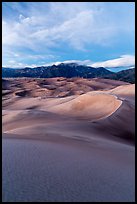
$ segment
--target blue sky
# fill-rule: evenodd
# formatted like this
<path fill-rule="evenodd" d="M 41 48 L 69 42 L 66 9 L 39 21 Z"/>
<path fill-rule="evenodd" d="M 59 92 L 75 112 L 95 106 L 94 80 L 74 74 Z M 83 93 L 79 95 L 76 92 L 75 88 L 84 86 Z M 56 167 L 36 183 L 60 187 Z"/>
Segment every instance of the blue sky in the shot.
<path fill-rule="evenodd" d="M 135 55 L 135 3 L 131 2 L 2 2 L 2 65 L 5 67 L 23 67 L 28 66 L 33 67 L 41 65 L 56 64 L 63 62 L 76 62 L 82 64 L 90 65 L 95 67 L 102 66 L 115 69 L 119 66 L 132 67 L 135 65 L 134 53 Z"/>

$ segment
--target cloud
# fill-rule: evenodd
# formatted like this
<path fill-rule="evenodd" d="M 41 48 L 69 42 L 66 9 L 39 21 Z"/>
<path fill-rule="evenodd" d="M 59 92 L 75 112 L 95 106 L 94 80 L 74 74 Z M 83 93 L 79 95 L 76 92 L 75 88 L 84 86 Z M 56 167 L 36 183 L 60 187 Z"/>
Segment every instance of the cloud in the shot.
<path fill-rule="evenodd" d="M 8 60 L 7 59 L 6 63 L 3 63 L 3 67 L 10 67 L 17 68 L 15 67 L 21 68 L 27 66 L 27 67 L 31 67 L 42 66 L 44 63 L 45 65 L 46 60 L 53 60 L 55 59 L 54 55 L 48 54 L 50 55 L 42 55 L 34 54 L 36 55 L 32 54 L 33 55 L 29 54 L 21 53 L 17 53 L 9 51 L 4 53 L 6 54 L 5 55 Z M 57 59 L 57 56 L 56 57 Z"/>
<path fill-rule="evenodd" d="M 2 67 L 9 68 L 18 68 L 31 67 L 31 66 L 25 63 L 17 62 L 13 60 L 14 61 L 10 60 L 12 61 L 9 60 L 8 64 L 3 65 Z M 37 65 L 34 65 L 35 68 Z"/>
<path fill-rule="evenodd" d="M 58 65 L 62 63 L 67 63 L 65 64 L 70 63 L 75 63 L 81 65 L 87 65 L 92 62 L 90 61 L 92 60 L 66 60 L 64 61 L 58 61 L 45 64 L 45 66 Z"/>
<path fill-rule="evenodd" d="M 61 53 L 67 52 L 67 50 L 71 50 L 73 52 L 77 51 L 83 53 L 88 50 L 92 51 L 94 45 L 101 46 L 112 46 L 117 41 L 119 34 L 120 36 L 128 34 L 129 36 L 134 33 L 134 23 L 133 16 L 132 12 L 128 10 L 129 8 L 128 3 L 123 4 L 119 3 L 120 4 L 115 3 L 115 8 L 113 3 L 89 2 L 39 2 L 39 4 L 34 2 L 3 2 L 3 6 L 4 10 L 3 12 L 2 27 L 2 47 L 4 51 L 3 55 L 5 55 L 5 52 L 15 50 L 15 53 L 20 55 L 20 61 L 25 60 L 23 57 L 25 53 L 30 52 L 36 60 L 36 56 L 43 55 L 58 55 Z M 3 59 L 6 64 L 8 59 L 4 56 Z M 10 56 L 8 60 L 12 60 L 12 56 Z"/>
<path fill-rule="evenodd" d="M 5 67 L 21 68 L 26 67 L 31 67 L 33 68 L 39 66 L 47 66 L 58 65 L 62 63 L 66 63 L 64 64 L 71 63 L 75 63 L 79 65 L 83 65 L 90 66 L 96 68 L 101 67 L 110 68 L 127 67 L 134 68 L 135 66 L 135 56 L 131 55 L 123 55 L 119 57 L 120 58 L 105 61 L 101 62 L 96 62 L 94 63 L 90 60 L 71 60 L 59 61 L 55 61 L 48 63 L 43 62 L 45 61 L 40 61 L 40 64 L 32 63 L 29 64 L 18 61 L 17 62 L 17 58 L 14 60 L 9 60 L 9 63 L 4 66 Z M 41 60 L 45 59 L 44 56 L 35 56 L 31 55 L 27 57 L 30 58 L 35 59 L 40 58 Z M 54 58 L 52 55 L 51 58 Z"/>
<path fill-rule="evenodd" d="M 58 65 L 62 63 L 67 63 L 65 64 L 70 63 L 76 63 L 80 65 L 87 65 L 91 63 L 91 60 L 82 60 L 84 61 L 80 60 L 72 60 L 58 61 L 47 63 L 43 62 L 45 61 L 40 61 L 42 62 L 38 64 L 32 63 L 34 64 L 30 63 L 32 64 L 23 63 L 19 61 L 18 62 L 16 58 L 15 60 L 9 60 L 8 64 L 5 64 L 3 67 L 19 68 L 28 67 L 32 67 L 32 68 L 40 66 L 47 66 Z M 34 58 L 34 56 L 33 56 L 29 56 L 27 57 Z M 43 59 L 42 55 L 41 58 L 42 59 Z M 36 58 L 38 57 L 37 55 Z"/>
<path fill-rule="evenodd" d="M 135 56 L 131 55 L 123 55 L 119 57 L 120 58 L 105 61 L 101 62 L 96 62 L 94 63 L 90 60 L 72 60 L 58 61 L 45 64 L 45 66 L 49 66 L 55 64 L 53 65 L 58 65 L 62 63 L 76 63 L 80 65 L 85 65 L 97 68 L 100 67 L 112 68 L 123 67 L 129 67 L 129 65 L 132 69 L 135 65 Z"/>
<path fill-rule="evenodd" d="M 108 43 L 108 40 L 112 41 L 112 37 L 114 37 L 119 31 L 119 29 L 124 29 L 121 23 L 116 22 L 111 16 L 107 19 L 108 11 L 106 12 L 105 6 L 103 7 L 104 4 L 99 3 L 97 4 L 87 2 L 87 3 L 67 3 L 51 3 L 49 8 L 47 12 L 35 8 L 36 4 L 30 4 L 34 8 L 30 10 L 30 14 L 27 10 L 25 14 L 20 13 L 17 18 L 12 21 L 7 21 L 7 19 L 3 19 L 3 36 L 2 40 L 4 45 L 13 46 L 21 46 L 33 49 L 39 48 L 43 45 L 48 48 L 49 47 L 59 46 L 63 42 L 67 42 L 67 44 L 75 49 L 84 49 L 88 43 L 99 44 L 104 45 Z M 13 5 L 13 8 L 22 11 L 23 9 L 22 5 L 17 3 Z M 41 5 L 45 5 L 40 3 L 38 6 L 42 9 Z M 29 5 L 27 2 L 26 5 Z"/>
<path fill-rule="evenodd" d="M 90 64 L 90 66 L 97 67 L 102 67 L 111 68 L 122 67 L 120 66 L 126 67 L 131 66 L 132 68 L 135 64 L 135 56 L 131 55 L 123 55 L 119 57 L 120 58 L 105 61 L 101 62 L 97 62 Z"/>

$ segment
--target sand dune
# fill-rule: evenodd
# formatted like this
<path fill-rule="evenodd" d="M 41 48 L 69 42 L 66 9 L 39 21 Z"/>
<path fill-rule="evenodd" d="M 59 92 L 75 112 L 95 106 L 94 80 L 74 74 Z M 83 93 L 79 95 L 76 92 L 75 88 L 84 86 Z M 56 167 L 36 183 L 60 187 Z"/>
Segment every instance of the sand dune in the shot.
<path fill-rule="evenodd" d="M 3 89 L 8 89 L 9 86 L 9 88 L 15 95 L 25 97 L 23 96 L 30 97 L 58 97 L 65 97 L 73 95 L 80 95 L 86 93 L 90 91 L 101 90 L 109 90 L 109 89 L 117 87 L 119 85 L 130 84 L 125 82 L 120 81 L 101 79 L 88 79 L 74 78 L 68 79 L 61 77 L 62 78 L 56 77 L 58 78 L 40 79 L 23 78 L 19 79 L 18 78 L 12 79 L 3 79 Z"/>
<path fill-rule="evenodd" d="M 62 104 L 60 104 L 50 108 L 49 110 L 54 112 L 72 116 L 80 116 L 84 118 L 89 118 L 94 120 L 99 119 L 100 119 L 109 115 L 116 111 L 120 106 L 122 102 L 111 95 L 101 93 L 94 95 L 84 94 L 72 100 Z"/>
<path fill-rule="evenodd" d="M 42 189 L 46 189 L 43 195 L 44 201 L 70 201 L 74 202 L 79 201 L 134 201 L 134 160 L 135 118 L 135 103 L 135 85 L 118 81 L 103 79 L 82 79 L 78 78 L 68 79 L 63 78 L 43 79 L 7 79 L 3 81 L 3 97 L 2 126 L 4 145 L 4 175 L 3 182 L 4 189 L 3 192 L 5 201 L 14 200 L 15 192 L 17 200 L 33 201 L 31 194 L 31 189 L 36 192 L 35 201 L 41 201 L 41 195 Z M 6 169 L 10 168 L 15 181 L 17 185 L 17 189 L 10 187 L 10 184 L 6 185 L 11 179 L 10 173 Z M 25 169 L 30 164 L 35 176 L 31 181 L 29 178 L 29 172 Z M 19 172 L 25 172 L 24 177 L 18 178 Z M 37 156 L 39 163 L 39 168 L 35 165 Z M 58 178 L 54 169 L 58 169 L 59 176 Z M 23 190 L 22 194 L 18 193 L 22 185 Z M 65 190 L 61 189 L 66 177 L 67 179 L 63 186 Z M 12 157 L 13 164 L 10 163 L 11 159 L 5 156 Z M 20 161 L 20 165 L 16 164 L 15 160 Z M 39 190 L 34 186 L 41 185 Z M 59 192 L 53 187 L 57 185 Z M 75 178 L 71 169 L 76 173 Z M 52 160 L 55 165 L 50 165 Z M 83 175 L 83 179 L 81 182 L 81 175 Z M 80 162 L 75 166 L 76 161 Z M 75 185 L 75 190 L 71 187 Z M 85 181 L 85 187 L 82 186 Z M 30 186 L 28 190 L 26 186 Z M 71 188 L 73 192 L 71 196 Z M 53 184 L 50 187 L 49 183 Z M 52 196 L 49 195 L 53 192 Z M 57 179 L 51 179 L 57 177 Z"/>
<path fill-rule="evenodd" d="M 3 108 L 3 131 L 6 132 L 11 131 L 14 133 L 22 134 L 30 129 L 33 131 L 34 127 L 38 126 L 42 124 L 45 125 L 50 123 L 52 129 L 56 129 L 54 125 L 59 123 L 62 124 L 67 120 L 70 125 L 72 120 L 75 123 L 77 128 L 79 128 L 79 120 L 86 120 L 90 123 L 90 127 L 93 132 L 103 136 L 102 130 L 105 129 L 105 135 L 114 136 L 125 139 L 134 140 L 134 131 L 135 127 L 134 118 L 134 96 L 135 86 L 128 84 L 122 85 L 116 81 L 112 80 L 112 85 L 110 84 L 111 80 L 108 81 L 108 85 L 112 86 L 117 83 L 121 85 L 109 90 L 97 90 L 88 92 L 79 96 L 75 95 L 64 97 L 47 97 L 43 98 L 40 96 L 36 97 L 32 97 L 32 95 L 26 94 L 25 95 L 24 90 L 20 91 L 15 90 L 15 86 L 17 90 L 18 89 L 15 85 L 19 83 L 19 79 L 16 81 L 10 80 L 9 84 L 12 84 L 11 90 L 13 91 L 12 96 L 9 92 L 10 98 L 8 97 L 8 93 L 4 95 Z M 24 84 L 21 86 L 31 86 L 31 92 L 35 91 L 35 86 L 37 83 L 44 84 L 46 83 L 52 85 L 56 83 L 66 83 L 64 78 L 56 78 L 42 81 L 31 79 L 24 79 Z M 85 79 L 83 79 L 81 83 L 91 83 L 95 85 L 105 83 L 107 83 L 107 79 L 103 80 L 95 79 L 90 81 Z M 67 79 L 67 81 L 75 83 L 80 83 L 80 79 Z M 63 130 L 60 124 L 57 129 L 57 130 L 60 134 Z M 27 128 L 27 130 L 23 132 L 23 128 Z M 38 95 L 40 91 L 36 91 Z M 89 133 L 91 135 L 91 129 Z M 8 83 L 8 80 L 5 82 Z M 58 129 L 60 128 L 60 132 Z M 16 94 L 21 93 L 23 94 Z M 23 78 L 22 81 L 23 84 Z"/>
<path fill-rule="evenodd" d="M 125 99 L 129 99 L 135 101 L 135 84 L 130 84 L 132 85 L 126 85 L 122 86 L 122 85 L 113 89 L 109 91 L 109 93 L 117 95 L 117 96 L 122 98 Z"/>

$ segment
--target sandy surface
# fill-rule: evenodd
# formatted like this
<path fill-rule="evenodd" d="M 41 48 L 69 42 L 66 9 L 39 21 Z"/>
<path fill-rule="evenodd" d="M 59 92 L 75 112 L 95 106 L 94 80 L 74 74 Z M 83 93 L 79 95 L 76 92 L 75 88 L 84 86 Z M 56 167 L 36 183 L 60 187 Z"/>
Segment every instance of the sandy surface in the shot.
<path fill-rule="evenodd" d="M 57 202 L 61 201 L 76 202 L 91 202 L 98 201 L 102 202 L 107 201 L 111 202 L 115 201 L 120 202 L 126 201 L 133 202 L 134 198 L 134 147 L 112 142 L 106 144 L 96 143 L 86 144 L 88 143 L 81 144 L 81 142 L 73 140 L 60 143 L 56 142 L 40 141 L 35 140 L 3 139 L 3 201 L 9 201 L 13 202 L 18 201 L 27 202 L 53 201 Z"/>
<path fill-rule="evenodd" d="M 3 117 L 2 121 L 3 125 L 2 129 L 3 133 L 3 201 L 92 201 L 111 201 L 129 201 L 134 202 L 134 147 L 135 125 L 135 109 L 134 105 L 135 97 L 135 85 L 112 80 L 102 79 L 84 79 L 74 78 L 72 79 L 58 78 L 53 79 L 7 79 L 3 81 L 3 109 L 2 113 Z"/>

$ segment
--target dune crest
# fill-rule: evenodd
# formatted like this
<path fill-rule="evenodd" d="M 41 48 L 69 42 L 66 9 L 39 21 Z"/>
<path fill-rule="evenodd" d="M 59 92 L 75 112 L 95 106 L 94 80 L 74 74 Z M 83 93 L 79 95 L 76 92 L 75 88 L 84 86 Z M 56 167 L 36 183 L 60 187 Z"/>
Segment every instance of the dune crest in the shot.
<path fill-rule="evenodd" d="M 102 92 L 102 93 L 97 94 L 97 93 L 94 95 L 84 94 L 80 96 L 79 96 L 72 100 L 65 103 L 54 106 L 51 109 L 50 107 L 50 111 L 52 111 L 56 113 L 63 114 L 76 117 L 80 117 L 92 119 L 94 120 L 103 118 L 108 116 L 115 112 L 121 105 L 122 103 L 122 101 L 118 99 L 114 96 L 107 94 L 106 94 Z"/>

